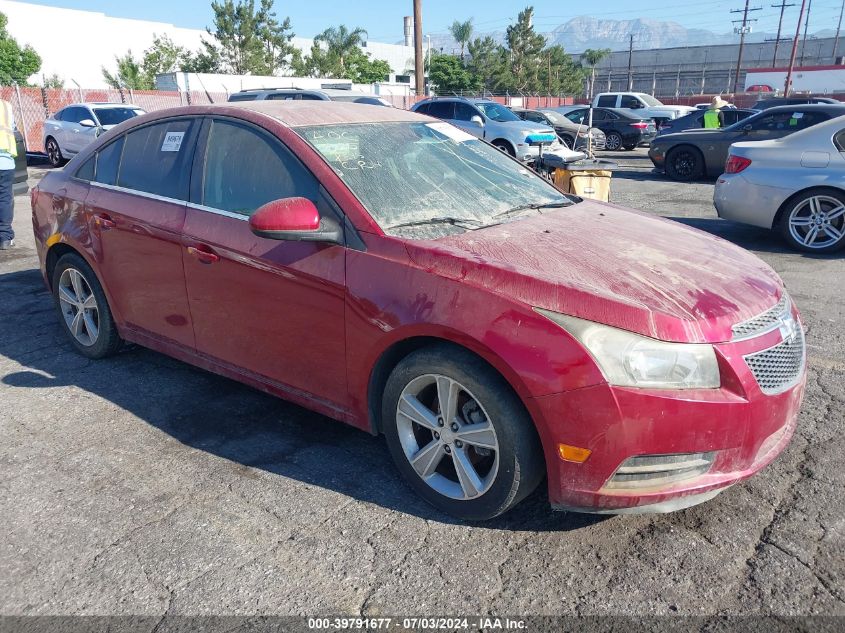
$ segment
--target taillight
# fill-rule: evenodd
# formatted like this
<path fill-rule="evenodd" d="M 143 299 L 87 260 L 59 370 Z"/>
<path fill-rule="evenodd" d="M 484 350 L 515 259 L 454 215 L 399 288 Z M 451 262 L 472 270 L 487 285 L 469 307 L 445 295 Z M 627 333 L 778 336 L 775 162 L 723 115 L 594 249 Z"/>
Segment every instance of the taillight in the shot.
<path fill-rule="evenodd" d="M 725 170 L 725 174 L 735 174 L 741 172 L 747 168 L 752 162 L 750 159 L 732 154 L 726 159 Z"/>
<path fill-rule="evenodd" d="M 646 122 L 638 122 L 630 124 L 632 128 L 633 127 L 639 129 L 647 129 L 648 127 L 648 123 Z"/>

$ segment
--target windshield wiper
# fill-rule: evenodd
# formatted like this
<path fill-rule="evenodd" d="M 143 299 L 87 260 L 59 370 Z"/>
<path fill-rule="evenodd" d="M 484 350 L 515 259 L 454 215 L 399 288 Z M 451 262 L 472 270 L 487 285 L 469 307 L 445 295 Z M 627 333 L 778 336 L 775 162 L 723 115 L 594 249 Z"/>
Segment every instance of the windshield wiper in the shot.
<path fill-rule="evenodd" d="M 448 217 L 436 217 L 425 219 L 416 220 L 398 223 L 384 227 L 389 230 L 391 229 L 409 227 L 438 224 L 448 224 L 465 228 L 477 228 L 483 226 L 483 222 L 470 218 Z M 460 226 L 467 224 L 471 226 Z"/>
<path fill-rule="evenodd" d="M 495 218 L 502 217 L 526 210 L 537 210 L 545 208 L 560 208 L 570 206 L 574 203 L 567 201 L 565 202 L 535 203 L 531 204 L 519 205 L 496 214 L 491 217 Z"/>

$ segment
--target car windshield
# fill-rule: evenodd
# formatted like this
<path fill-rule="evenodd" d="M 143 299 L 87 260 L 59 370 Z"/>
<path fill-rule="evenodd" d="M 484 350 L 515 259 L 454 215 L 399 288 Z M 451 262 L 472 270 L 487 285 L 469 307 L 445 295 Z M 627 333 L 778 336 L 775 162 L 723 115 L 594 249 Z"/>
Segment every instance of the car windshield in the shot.
<path fill-rule="evenodd" d="M 127 120 L 145 113 L 142 109 L 122 107 L 116 108 L 103 108 L 93 109 L 101 125 L 105 126 L 110 125 L 115 125 Z"/>
<path fill-rule="evenodd" d="M 564 125 L 570 123 L 563 115 L 557 112 L 545 110 L 540 112 L 549 119 L 552 123 L 560 125 Z"/>
<path fill-rule="evenodd" d="M 658 106 L 663 106 L 664 104 L 657 99 L 649 95 L 645 94 L 639 94 L 639 98 L 646 103 L 649 107 Z"/>
<path fill-rule="evenodd" d="M 489 118 L 495 121 L 500 122 L 520 121 L 521 119 L 510 110 L 501 104 L 489 102 L 478 102 L 474 104 Z"/>
<path fill-rule="evenodd" d="M 392 122 L 300 127 L 296 131 L 319 152 L 358 198 L 383 230 L 388 234 L 421 239 L 429 239 L 501 223 L 527 212 L 540 213 L 545 205 L 569 206 L 573 202 L 536 173 L 523 167 L 495 148 L 444 122 Z"/>

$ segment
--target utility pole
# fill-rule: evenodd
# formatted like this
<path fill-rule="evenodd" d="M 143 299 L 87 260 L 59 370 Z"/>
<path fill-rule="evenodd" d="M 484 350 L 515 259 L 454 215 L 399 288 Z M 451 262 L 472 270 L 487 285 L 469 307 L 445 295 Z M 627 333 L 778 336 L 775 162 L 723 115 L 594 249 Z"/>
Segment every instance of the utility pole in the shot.
<path fill-rule="evenodd" d="M 740 40 L 737 63 L 734 79 L 734 86 L 733 93 L 736 94 L 738 90 L 744 44 L 745 35 L 751 31 L 751 27 L 748 22 L 756 22 L 757 20 L 748 18 L 749 11 L 754 11 L 761 10 L 762 7 L 749 8 L 749 4 L 750 0 L 745 0 L 745 4 L 744 9 L 739 9 L 731 10 L 731 13 L 743 13 L 743 20 L 734 20 L 733 23 L 741 23 L 740 27 L 734 27 L 734 32 L 740 34 Z"/>
<path fill-rule="evenodd" d="M 777 67 L 777 56 L 779 44 L 781 37 L 783 17 L 785 8 L 795 6 L 794 4 L 787 4 L 785 0 L 782 0 L 781 5 L 770 5 L 774 8 L 780 8 L 780 14 L 777 35 L 774 41 L 774 51 L 772 65 L 773 69 Z M 845 0 L 843 0 L 843 6 L 845 6 Z"/>
<path fill-rule="evenodd" d="M 834 65 L 836 62 L 836 55 L 838 47 L 838 43 L 842 21 L 843 16 L 843 12 L 845 12 L 845 0 L 843 0 L 840 12 L 836 33 L 834 40 L 832 56 Z"/>
<path fill-rule="evenodd" d="M 809 23 L 812 4 L 812 0 L 809 0 L 807 7 L 807 11 L 806 18 L 804 22 L 804 33 L 802 42 L 800 62 L 799 61 L 799 66 L 804 66 L 805 51 L 806 47 L 806 42 L 808 34 L 808 25 Z"/>
<path fill-rule="evenodd" d="M 628 81 L 628 85 L 627 90 L 630 92 L 633 88 L 632 61 L 633 44 L 634 36 L 633 34 L 629 34 L 629 45 L 628 68 L 627 73 Z"/>
<path fill-rule="evenodd" d="M 791 82 L 797 49 L 798 40 L 800 35 L 802 19 L 803 19 L 806 0 L 802 0 L 801 6 L 799 12 L 799 18 L 796 26 L 796 30 L 792 46 L 788 69 L 784 87 L 784 96 L 789 96 L 791 89 Z"/>
<path fill-rule="evenodd" d="M 415 84 L 416 94 L 419 98 L 425 94 L 425 85 L 424 64 L 422 40 L 422 15 L 421 0 L 413 0 L 414 31 L 415 63 Z"/>

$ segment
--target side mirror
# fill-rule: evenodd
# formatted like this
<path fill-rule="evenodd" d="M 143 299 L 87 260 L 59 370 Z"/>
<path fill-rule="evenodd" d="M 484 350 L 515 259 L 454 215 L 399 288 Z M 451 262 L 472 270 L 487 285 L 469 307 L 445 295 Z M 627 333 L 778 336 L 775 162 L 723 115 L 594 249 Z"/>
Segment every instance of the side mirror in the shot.
<path fill-rule="evenodd" d="M 87 118 L 80 121 L 80 124 L 82 127 L 91 128 L 97 127 L 96 123 L 91 119 Z"/>
<path fill-rule="evenodd" d="M 474 124 L 478 127 L 484 127 L 484 123 L 482 118 L 477 115 L 475 115 L 471 117 L 470 122 Z"/>
<path fill-rule="evenodd" d="M 342 230 L 337 222 L 329 218 L 321 218 L 314 203 L 302 197 L 292 197 L 271 201 L 258 208 L 249 220 L 250 228 L 254 234 L 260 237 L 277 240 L 324 242 L 342 244 Z"/>

